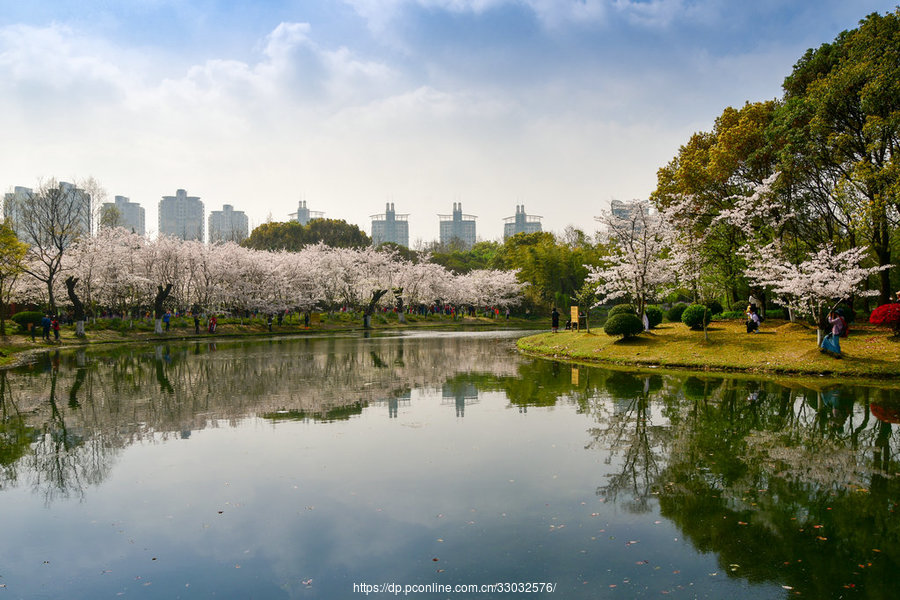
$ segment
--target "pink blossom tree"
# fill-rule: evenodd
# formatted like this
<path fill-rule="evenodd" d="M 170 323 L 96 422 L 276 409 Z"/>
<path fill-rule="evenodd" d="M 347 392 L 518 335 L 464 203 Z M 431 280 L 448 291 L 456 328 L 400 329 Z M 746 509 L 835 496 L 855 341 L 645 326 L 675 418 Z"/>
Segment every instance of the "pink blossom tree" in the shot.
<path fill-rule="evenodd" d="M 802 262 L 793 263 L 785 258 L 777 241 L 760 248 L 751 261 L 747 277 L 753 282 L 772 291 L 779 302 L 798 314 L 810 316 L 817 324 L 817 344 L 821 343 L 824 331 L 819 317 L 824 311 L 834 308 L 837 304 L 853 295 L 861 296 L 878 295 L 878 290 L 862 291 L 860 287 L 870 276 L 890 266 L 861 267 L 868 256 L 868 248 L 857 247 L 837 253 L 830 244 L 809 255 Z"/>
<path fill-rule="evenodd" d="M 642 315 L 647 302 L 657 297 L 676 281 L 671 261 L 667 256 L 668 222 L 658 215 L 652 215 L 638 206 L 623 218 L 606 212 L 598 220 L 606 226 L 605 234 L 612 247 L 612 253 L 603 260 L 604 264 L 599 267 L 590 267 L 586 283 L 596 285 L 596 295 L 601 302 L 627 297 L 634 303 L 637 313 Z"/>

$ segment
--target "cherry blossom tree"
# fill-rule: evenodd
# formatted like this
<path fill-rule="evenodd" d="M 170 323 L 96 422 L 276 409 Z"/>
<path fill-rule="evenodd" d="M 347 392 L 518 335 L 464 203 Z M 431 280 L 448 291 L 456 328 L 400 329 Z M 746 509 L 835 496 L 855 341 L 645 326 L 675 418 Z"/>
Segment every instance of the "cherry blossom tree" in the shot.
<path fill-rule="evenodd" d="M 779 302 L 797 313 L 811 317 L 817 324 L 817 344 L 821 343 L 824 331 L 820 318 L 823 312 L 834 308 L 837 304 L 853 295 L 862 296 L 879 294 L 877 290 L 861 291 L 860 287 L 870 276 L 888 268 L 890 265 L 870 267 L 861 266 L 868 256 L 868 248 L 857 247 L 837 253 L 830 244 L 811 254 L 802 262 L 795 264 L 785 258 L 777 241 L 761 248 L 756 256 L 751 259 L 750 268 L 747 274 L 749 280 L 772 291 Z"/>
<path fill-rule="evenodd" d="M 670 260 L 667 256 L 668 223 L 658 215 L 651 215 L 636 204 L 627 216 L 617 216 L 606 211 L 599 219 L 606 227 L 606 235 L 612 247 L 612 253 L 603 259 L 604 264 L 600 267 L 589 267 L 588 283 L 596 283 L 596 293 L 601 302 L 627 297 L 633 302 L 638 314 L 642 314 L 648 301 L 658 296 L 676 281 Z"/>

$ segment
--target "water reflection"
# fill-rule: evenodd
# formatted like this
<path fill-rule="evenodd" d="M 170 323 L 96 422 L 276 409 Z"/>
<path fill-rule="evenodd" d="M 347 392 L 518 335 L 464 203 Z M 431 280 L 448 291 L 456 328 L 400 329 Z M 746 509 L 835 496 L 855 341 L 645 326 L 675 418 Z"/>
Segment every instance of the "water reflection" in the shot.
<path fill-rule="evenodd" d="M 362 339 L 336 337 L 224 344 L 166 345 L 127 348 L 106 352 L 47 353 L 25 368 L 0 373 L 0 491 L 28 488 L 47 505 L 66 498 L 80 499 L 111 476 L 123 451 L 133 445 L 190 439 L 197 431 L 239 426 L 249 420 L 327 428 L 372 414 L 388 424 L 417 409 L 424 394 L 438 398 L 438 410 L 465 426 L 490 410 L 494 397 L 523 418 L 541 420 L 557 409 L 579 416 L 577 427 L 561 439 L 583 440 L 562 459 L 579 462 L 591 456 L 604 466 L 577 474 L 595 501 L 613 505 L 635 519 L 668 520 L 699 556 L 712 553 L 724 578 L 745 585 L 741 594 L 769 596 L 775 587 L 813 597 L 833 597 L 852 589 L 873 597 L 892 596 L 892 575 L 900 563 L 900 528 L 894 512 L 899 498 L 896 424 L 900 422 L 900 392 L 890 385 L 838 385 L 809 381 L 769 381 L 719 376 L 639 374 L 524 359 L 513 352 L 508 338 L 443 336 L 433 338 L 373 337 Z M 593 533 L 590 544 L 601 538 L 592 522 L 574 508 L 552 517 Z M 579 573 L 598 569 L 596 560 L 576 557 L 567 568 Z M 664 590 L 676 589 L 675 574 L 657 575 Z M 401 470 L 413 459 L 401 454 L 389 457 Z M 531 501 L 529 497 L 502 498 L 497 506 Z M 434 540 L 416 523 L 416 538 Z M 408 492 L 411 497 L 425 496 L 425 485 Z M 480 465 L 460 459 L 461 465 L 474 471 Z M 514 449 L 528 439 L 504 441 Z M 504 473 L 499 479 L 507 485 L 516 479 Z M 499 493 L 479 487 L 482 496 Z M 499 519 L 493 534 L 502 537 Z M 502 430 L 491 434 L 504 440 Z"/>

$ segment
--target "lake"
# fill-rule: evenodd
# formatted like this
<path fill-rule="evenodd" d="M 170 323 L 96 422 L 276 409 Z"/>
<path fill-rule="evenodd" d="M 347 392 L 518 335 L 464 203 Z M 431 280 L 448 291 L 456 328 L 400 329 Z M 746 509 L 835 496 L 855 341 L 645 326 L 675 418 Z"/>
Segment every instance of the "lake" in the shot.
<path fill-rule="evenodd" d="M 900 393 L 894 384 L 845 385 L 822 378 L 786 382 L 707 373 L 625 372 L 523 357 L 514 350 L 515 332 L 463 333 L 422 332 L 404 335 L 303 337 L 134 346 L 41 354 L 28 366 L 0 373 L 0 598 L 335 598 L 416 596 L 426 598 L 652 598 L 894 597 L 900 556 L 900 526 L 897 519 Z"/>

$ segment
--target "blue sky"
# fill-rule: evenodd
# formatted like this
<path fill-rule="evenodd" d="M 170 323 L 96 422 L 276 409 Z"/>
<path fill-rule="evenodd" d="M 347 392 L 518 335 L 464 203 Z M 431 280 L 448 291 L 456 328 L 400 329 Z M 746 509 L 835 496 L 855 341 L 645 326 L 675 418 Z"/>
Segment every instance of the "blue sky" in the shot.
<path fill-rule="evenodd" d="M 56 2 L 0 1 L 0 189 L 35 185 L 40 177 L 97 178 L 110 195 L 125 195 L 147 208 L 148 229 L 156 230 L 156 202 L 181 187 L 203 199 L 208 212 L 228 203 L 248 213 L 252 224 L 285 219 L 301 199 L 330 218 L 342 218 L 370 232 L 370 215 L 382 212 L 387 201 L 409 216 L 411 243 L 438 238 L 438 214 L 448 214 L 454 201 L 477 218 L 479 237 L 492 240 L 502 236 L 502 220 L 523 203 L 528 213 L 542 216 L 545 230 L 560 232 L 569 224 L 594 232 L 596 215 L 613 199 L 646 198 L 655 187 L 657 169 L 667 163 L 694 131 L 707 130 L 725 107 L 778 97 L 782 80 L 805 50 L 829 41 L 870 13 L 893 11 L 897 3 L 872 0 L 399 0 L 309 0 L 250 2 L 156 0 Z"/>

